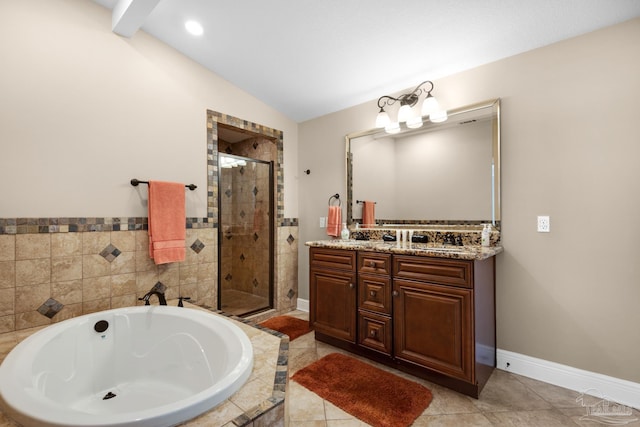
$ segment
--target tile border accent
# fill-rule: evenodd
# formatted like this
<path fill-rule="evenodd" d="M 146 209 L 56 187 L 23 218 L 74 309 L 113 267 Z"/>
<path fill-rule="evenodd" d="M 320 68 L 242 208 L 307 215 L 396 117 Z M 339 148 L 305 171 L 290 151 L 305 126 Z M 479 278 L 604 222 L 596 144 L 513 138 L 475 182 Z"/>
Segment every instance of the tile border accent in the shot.
<path fill-rule="evenodd" d="M 277 151 L 277 160 L 275 163 L 276 185 L 276 226 L 285 226 L 289 225 L 284 217 L 284 175 L 283 162 L 283 132 L 279 130 L 268 127 L 232 116 L 211 110 L 207 110 L 207 217 L 211 219 L 217 227 L 218 215 L 218 197 L 217 193 L 218 187 L 218 123 L 235 127 L 255 133 L 275 140 Z M 295 221 L 297 225 L 297 219 Z"/>
<path fill-rule="evenodd" d="M 232 420 L 229 425 L 240 427 L 253 425 L 252 423 L 270 411 L 276 410 L 278 406 L 284 405 L 286 394 L 286 387 L 288 376 L 288 359 L 289 345 L 290 341 L 288 336 L 277 331 L 262 326 L 252 320 L 239 317 L 214 308 L 206 305 L 197 305 L 200 307 L 215 313 L 247 325 L 280 338 L 280 345 L 273 385 L 272 396 L 260 404 Z"/>
<path fill-rule="evenodd" d="M 148 217 L 61 217 L 59 218 L 0 218 L 0 235 L 55 233 L 88 232 L 125 231 L 148 230 Z M 217 222 L 212 222 L 210 218 L 187 217 L 186 222 L 186 229 L 217 228 Z M 279 226 L 298 226 L 298 218 L 284 218 Z"/>
<path fill-rule="evenodd" d="M 85 232 L 118 231 L 125 231 L 148 230 L 148 217 L 60 217 L 58 218 L 0 218 L 0 235 L 5 234 L 27 234 L 50 233 Z M 206 218 L 187 217 L 186 220 L 186 229 L 211 228 L 216 226 Z"/>

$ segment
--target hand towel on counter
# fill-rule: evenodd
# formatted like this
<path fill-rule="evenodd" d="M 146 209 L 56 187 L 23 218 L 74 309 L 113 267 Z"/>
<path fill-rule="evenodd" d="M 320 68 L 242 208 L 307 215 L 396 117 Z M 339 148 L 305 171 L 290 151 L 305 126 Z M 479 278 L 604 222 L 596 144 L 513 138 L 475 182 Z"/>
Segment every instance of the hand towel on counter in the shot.
<path fill-rule="evenodd" d="M 341 230 L 341 206 L 329 206 L 327 224 L 327 235 L 331 236 L 336 237 L 340 236 Z"/>
<path fill-rule="evenodd" d="M 363 201 L 362 215 L 363 227 L 370 227 L 375 226 L 375 202 L 371 201 Z"/>
<path fill-rule="evenodd" d="M 186 229 L 185 188 L 184 184 L 158 181 L 149 181 L 148 214 L 149 254 L 156 264 L 162 264 L 181 261 L 185 261 L 186 251 L 185 247 Z"/>

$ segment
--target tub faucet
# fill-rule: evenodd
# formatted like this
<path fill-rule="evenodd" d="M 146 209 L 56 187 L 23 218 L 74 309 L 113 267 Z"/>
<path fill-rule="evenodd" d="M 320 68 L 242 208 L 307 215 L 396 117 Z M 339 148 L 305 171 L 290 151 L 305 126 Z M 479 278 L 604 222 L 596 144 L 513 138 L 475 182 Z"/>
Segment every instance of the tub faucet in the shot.
<path fill-rule="evenodd" d="M 149 299 L 153 295 L 157 295 L 160 305 L 167 305 L 164 293 L 166 289 L 166 286 L 160 282 L 157 282 L 151 289 L 150 291 L 146 293 L 143 297 L 137 299 L 145 302 L 145 305 L 150 305 Z"/>

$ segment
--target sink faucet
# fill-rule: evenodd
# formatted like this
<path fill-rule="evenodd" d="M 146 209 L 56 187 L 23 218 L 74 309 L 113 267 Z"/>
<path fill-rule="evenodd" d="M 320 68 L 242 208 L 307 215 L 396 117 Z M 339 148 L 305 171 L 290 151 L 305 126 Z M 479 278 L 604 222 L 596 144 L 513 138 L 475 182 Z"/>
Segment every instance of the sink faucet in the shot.
<path fill-rule="evenodd" d="M 166 286 L 160 282 L 157 282 L 151 289 L 150 291 L 146 293 L 143 297 L 137 299 L 141 301 L 145 301 L 145 305 L 150 305 L 149 299 L 153 295 L 157 295 L 160 305 L 167 305 L 164 293 L 166 289 Z"/>

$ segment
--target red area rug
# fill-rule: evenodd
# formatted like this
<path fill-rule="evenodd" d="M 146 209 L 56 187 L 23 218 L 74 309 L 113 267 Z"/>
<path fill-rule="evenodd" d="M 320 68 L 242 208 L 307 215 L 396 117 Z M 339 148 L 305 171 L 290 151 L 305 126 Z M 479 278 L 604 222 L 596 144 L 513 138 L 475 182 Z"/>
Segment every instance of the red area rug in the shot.
<path fill-rule="evenodd" d="M 276 316 L 260 323 L 260 325 L 270 329 L 278 331 L 289 336 L 290 340 L 291 341 L 311 331 L 309 327 L 309 322 L 305 320 L 288 316 Z"/>
<path fill-rule="evenodd" d="M 432 392 L 423 386 L 372 366 L 351 357 L 336 353 L 332 353 L 297 372 L 292 379 L 346 412 L 375 427 L 407 427 L 428 407 L 432 399 Z"/>

